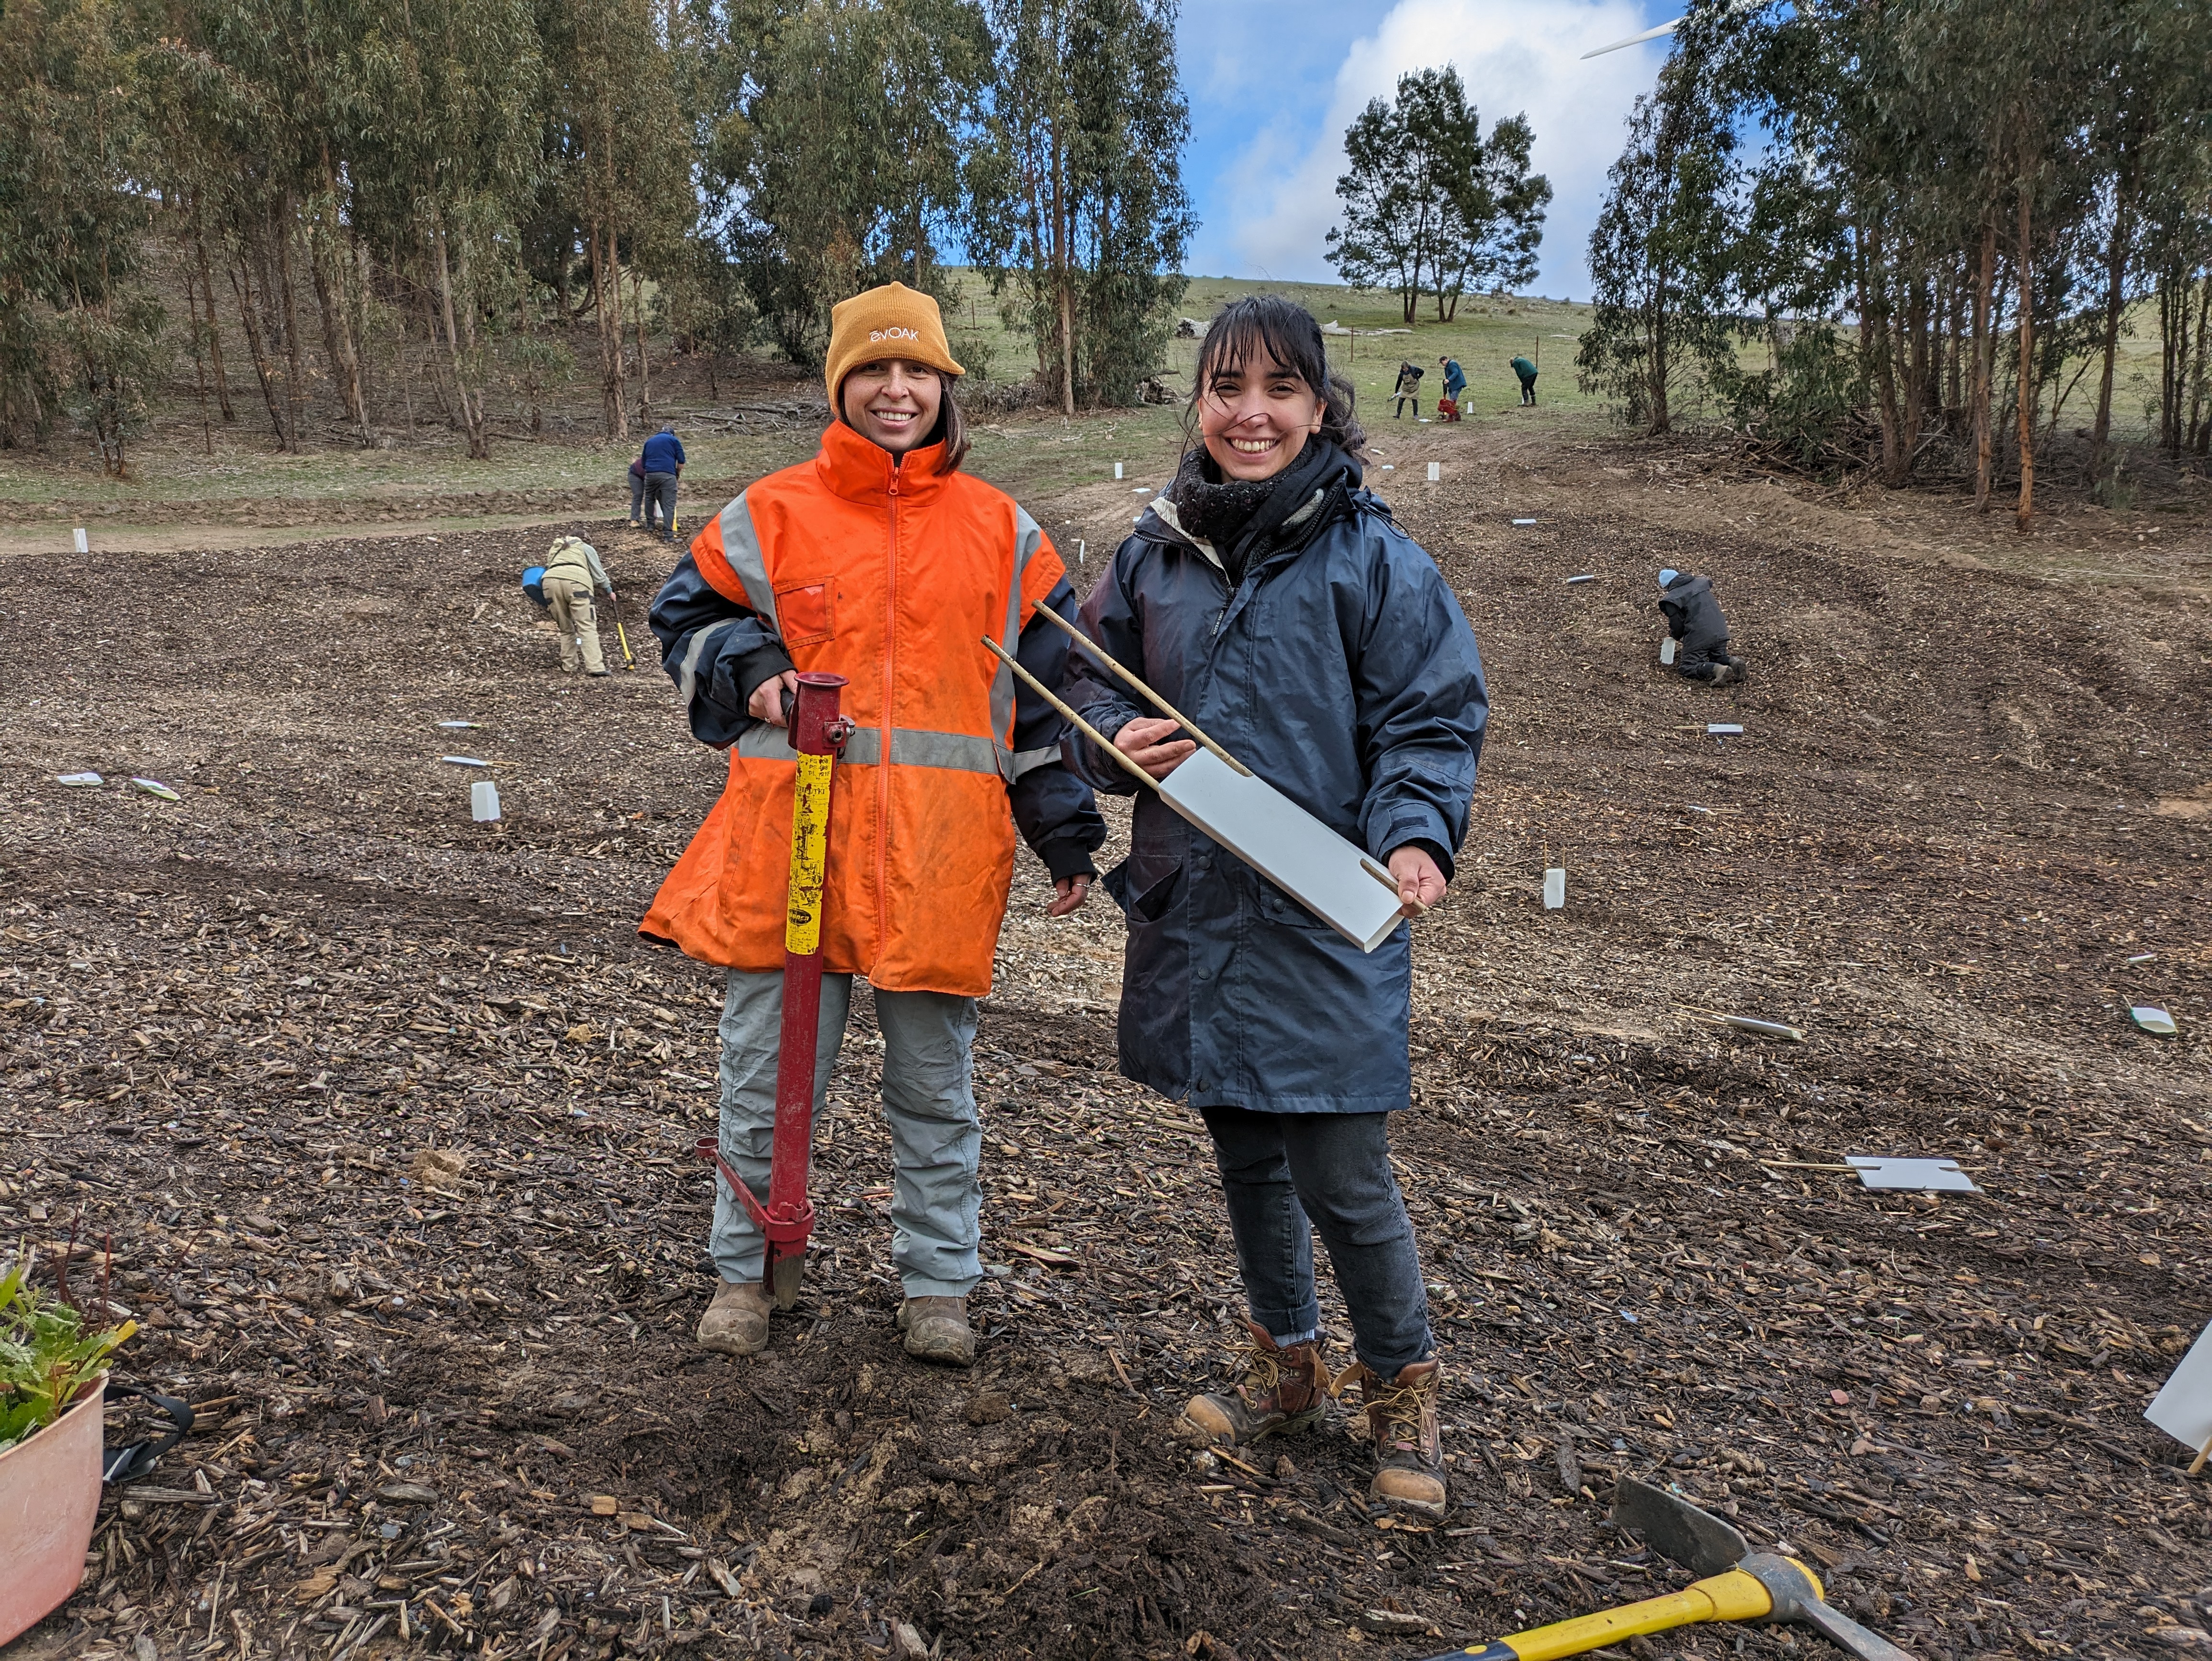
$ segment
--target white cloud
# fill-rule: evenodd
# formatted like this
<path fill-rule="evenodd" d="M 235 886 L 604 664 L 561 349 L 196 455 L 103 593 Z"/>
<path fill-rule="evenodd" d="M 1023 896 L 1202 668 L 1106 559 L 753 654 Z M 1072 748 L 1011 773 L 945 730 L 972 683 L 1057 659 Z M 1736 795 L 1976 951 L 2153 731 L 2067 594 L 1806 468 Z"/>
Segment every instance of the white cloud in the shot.
<path fill-rule="evenodd" d="M 1649 25 L 1637 0 L 1400 0 L 1371 33 L 1354 42 L 1337 74 L 1319 134 L 1298 145 L 1279 123 L 1261 126 L 1231 165 L 1233 207 L 1219 233 L 1248 272 L 1281 278 L 1333 279 L 1324 259 L 1327 231 L 1338 221 L 1334 183 L 1343 167 L 1342 133 L 1370 97 L 1391 97 L 1399 74 L 1449 63 L 1456 66 L 1486 127 L 1501 117 L 1525 111 L 1534 129 L 1534 164 L 1554 186 L 1535 289 L 1546 295 L 1588 297 L 1584 250 L 1604 192 L 1606 170 L 1620 151 L 1624 120 L 1637 94 L 1650 90 L 1668 47 L 1665 40 L 1583 62 L 1581 53 L 1638 33 Z"/>

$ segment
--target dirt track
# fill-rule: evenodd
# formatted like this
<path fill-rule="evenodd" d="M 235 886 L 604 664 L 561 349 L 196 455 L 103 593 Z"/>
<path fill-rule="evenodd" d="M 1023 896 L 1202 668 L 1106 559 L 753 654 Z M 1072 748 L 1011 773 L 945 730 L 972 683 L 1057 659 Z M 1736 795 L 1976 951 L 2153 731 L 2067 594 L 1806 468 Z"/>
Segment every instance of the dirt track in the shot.
<path fill-rule="evenodd" d="M 1924 1658 L 2163 1652 L 2151 1629 L 2212 1617 L 2212 1507 L 2140 1409 L 2212 1308 L 2201 1229 L 2212 1156 L 2204 834 L 2212 802 L 2212 647 L 2202 532 L 2059 525 L 2022 547 L 1948 506 L 1843 503 L 1699 472 L 1680 453 L 1576 450 L 1495 438 L 1438 486 L 1389 490 L 1466 599 L 1492 674 L 1496 721 L 1454 899 L 1417 934 L 1416 1096 L 1398 1134 L 1447 1357 L 1456 1508 L 1439 1531 L 1381 1530 L 1360 1512 L 1364 1452 L 1340 1426 L 1238 1466 L 1198 1472 L 1159 1433 L 1218 1361 L 1237 1311 L 1233 1263 L 1195 1120 L 1112 1074 L 1118 918 L 1042 919 L 1042 873 L 1025 861 L 977 1056 L 988 1125 L 984 1359 L 970 1376 L 921 1371 L 898 1353 L 866 1003 L 836 1077 L 817 1183 L 829 1210 L 804 1309 L 753 1365 L 692 1351 L 708 1183 L 686 1148 L 711 1117 L 713 981 L 634 941 L 634 919 L 719 786 L 657 673 L 563 684 L 514 582 L 539 531 L 152 555 L 95 571 L 16 558 L 0 610 L 0 916 L 4 1226 L 42 1244 L 114 1237 L 112 1300 L 145 1321 L 133 1375 L 211 1406 L 140 1497 L 109 1502 L 85 1590 L 19 1647 L 25 1656 L 193 1652 L 376 1657 L 423 1645 L 516 1655 L 880 1656 L 904 1621 L 949 1657 L 1423 1655 L 1686 1580 L 1603 1523 L 1611 1479 L 1655 1469 L 1822 1567 L 1836 1601 Z M 1661 563 L 1714 574 L 1755 678 L 1718 695 L 1661 672 L 1650 577 Z M 1878 1197 L 1823 1167 L 1854 1152 L 1956 1155 L 1984 1197 Z M 1802 1652 L 1818 1640 L 1713 1630 L 1662 1636 L 1638 1654 Z M 475 828 L 450 752 L 493 762 L 506 827 Z M 666 557 L 606 530 L 618 581 L 642 598 Z M 1806 1029 L 1802 1047 L 1732 1036 L 1692 1012 L 1754 1014 Z M 2125 1017 L 2142 1001 L 2172 1010 L 2183 1036 L 2154 1040 Z M 1567 865 L 1569 910 L 1536 905 L 1545 857 Z M 1104 500 L 1036 504 L 1048 526 Z"/>

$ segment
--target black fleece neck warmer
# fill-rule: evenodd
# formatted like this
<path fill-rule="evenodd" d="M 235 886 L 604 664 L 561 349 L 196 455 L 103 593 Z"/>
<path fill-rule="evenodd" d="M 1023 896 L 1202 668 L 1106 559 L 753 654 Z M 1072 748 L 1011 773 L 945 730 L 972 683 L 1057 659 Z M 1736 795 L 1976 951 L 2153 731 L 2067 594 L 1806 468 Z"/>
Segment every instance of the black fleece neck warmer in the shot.
<path fill-rule="evenodd" d="M 1212 545 L 1234 587 L 1254 560 L 1270 551 L 1285 525 L 1316 504 L 1316 495 L 1334 486 L 1356 487 L 1361 477 L 1358 464 L 1331 441 L 1312 436 L 1283 472 L 1255 482 L 1225 479 L 1203 447 L 1186 453 L 1168 493 L 1183 531 Z"/>

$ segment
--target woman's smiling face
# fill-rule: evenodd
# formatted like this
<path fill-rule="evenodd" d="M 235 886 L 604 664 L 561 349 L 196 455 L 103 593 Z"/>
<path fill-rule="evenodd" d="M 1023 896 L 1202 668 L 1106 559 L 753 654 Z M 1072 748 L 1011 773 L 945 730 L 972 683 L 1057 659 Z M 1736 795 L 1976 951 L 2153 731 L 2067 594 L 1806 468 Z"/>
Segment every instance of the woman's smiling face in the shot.
<path fill-rule="evenodd" d="M 862 364 L 848 374 L 842 385 L 842 411 L 848 423 L 890 453 L 900 456 L 918 447 L 936 427 L 943 400 L 943 378 L 934 367 L 905 359 L 885 359 Z"/>
<path fill-rule="evenodd" d="M 1297 374 L 1276 363 L 1271 356 L 1257 356 L 1241 364 L 1216 367 L 1200 393 L 1200 429 L 1205 448 L 1225 478 L 1250 482 L 1269 478 L 1286 468 L 1324 423 L 1325 402 Z"/>

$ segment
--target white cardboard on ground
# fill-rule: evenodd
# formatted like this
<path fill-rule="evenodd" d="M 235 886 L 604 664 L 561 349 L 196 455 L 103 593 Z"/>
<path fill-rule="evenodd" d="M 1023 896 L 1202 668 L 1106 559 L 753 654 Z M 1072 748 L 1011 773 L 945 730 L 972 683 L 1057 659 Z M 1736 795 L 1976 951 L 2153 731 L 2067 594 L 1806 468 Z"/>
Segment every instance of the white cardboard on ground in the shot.
<path fill-rule="evenodd" d="M 1369 873 L 1385 869 L 1260 777 L 1240 774 L 1202 747 L 1159 782 L 1159 794 L 1170 806 L 1215 841 L 1229 849 L 1307 910 L 1367 952 L 1391 934 L 1400 918 L 1395 890 Z"/>
<path fill-rule="evenodd" d="M 1863 1187 L 1869 1189 L 1979 1192 L 1971 1177 L 1960 1169 L 1955 1159 L 1846 1155 L 1846 1162 L 1858 1171 Z"/>
<path fill-rule="evenodd" d="M 2195 1452 L 2202 1451 L 2212 1435 L 2212 1325 L 2207 1326 L 2146 1409 L 2145 1419 Z"/>

